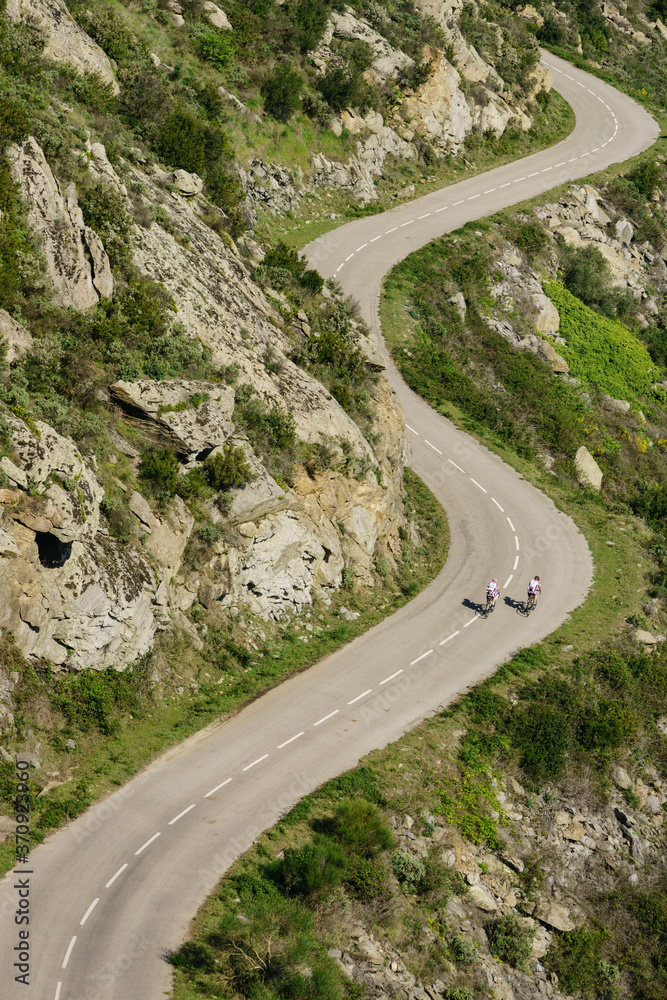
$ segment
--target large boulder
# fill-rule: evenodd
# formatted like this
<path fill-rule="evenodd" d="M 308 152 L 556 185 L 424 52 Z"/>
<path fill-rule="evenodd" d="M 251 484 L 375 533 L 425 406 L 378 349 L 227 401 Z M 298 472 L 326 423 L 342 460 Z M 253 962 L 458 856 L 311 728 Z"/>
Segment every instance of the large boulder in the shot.
<path fill-rule="evenodd" d="M 43 54 L 47 58 L 73 66 L 81 74 L 87 72 L 94 73 L 110 86 L 113 93 L 117 96 L 120 92 L 109 57 L 79 26 L 70 15 L 63 0 L 7 0 L 6 14 L 12 21 L 19 22 L 30 18 L 36 20 L 46 35 L 46 43 Z"/>
<path fill-rule="evenodd" d="M 140 380 L 133 382 L 120 381 L 111 385 L 109 391 L 112 398 L 122 409 L 127 420 L 141 429 L 144 435 L 161 446 L 171 448 L 187 461 L 193 461 L 199 456 L 204 457 L 227 440 L 233 432 L 234 390 L 216 383 L 179 379 L 162 381 Z"/>
<path fill-rule="evenodd" d="M 543 901 L 538 904 L 534 914 L 536 919 L 538 920 L 549 929 L 564 932 L 575 930 L 576 924 L 568 910 L 561 905 L 550 901 Z"/>
<path fill-rule="evenodd" d="M 552 344 L 548 341 L 541 340 L 537 347 L 537 355 L 549 364 L 555 374 L 567 374 L 569 371 L 569 366 L 563 357 L 556 352 Z"/>
<path fill-rule="evenodd" d="M 577 478 L 580 484 L 596 491 L 600 490 L 602 482 L 603 474 L 595 460 L 586 447 L 582 445 L 576 453 L 574 461 Z"/>
<path fill-rule="evenodd" d="M 534 327 L 537 332 L 551 335 L 555 334 L 559 330 L 560 322 L 560 317 L 556 307 L 546 294 L 538 292 L 531 296 L 535 311 L 533 322 Z"/>
<path fill-rule="evenodd" d="M 74 185 L 70 184 L 63 193 L 47 162 L 41 147 L 32 136 L 25 141 L 9 147 L 7 154 L 13 177 L 29 205 L 28 222 L 42 240 L 48 275 L 55 288 L 55 299 L 58 304 L 84 311 L 97 304 L 101 297 L 110 297 L 113 293 L 113 277 L 108 257 L 97 233 L 85 225 Z"/>
<path fill-rule="evenodd" d="M 232 26 L 226 14 L 223 10 L 210 0 L 204 0 L 203 5 L 204 14 L 211 25 L 221 30 L 232 31 Z"/>

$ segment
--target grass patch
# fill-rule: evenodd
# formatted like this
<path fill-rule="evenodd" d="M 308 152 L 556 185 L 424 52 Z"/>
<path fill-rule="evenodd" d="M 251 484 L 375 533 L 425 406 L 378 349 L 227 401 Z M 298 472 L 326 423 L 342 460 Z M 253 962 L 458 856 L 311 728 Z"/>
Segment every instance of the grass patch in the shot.
<path fill-rule="evenodd" d="M 635 401 L 638 395 L 647 392 L 656 374 L 656 369 L 646 348 L 622 323 L 596 313 L 556 281 L 544 281 L 544 288 L 559 312 L 561 320 L 559 333 L 567 343 L 559 346 L 572 374 L 584 382 L 611 396 L 629 401 Z"/>

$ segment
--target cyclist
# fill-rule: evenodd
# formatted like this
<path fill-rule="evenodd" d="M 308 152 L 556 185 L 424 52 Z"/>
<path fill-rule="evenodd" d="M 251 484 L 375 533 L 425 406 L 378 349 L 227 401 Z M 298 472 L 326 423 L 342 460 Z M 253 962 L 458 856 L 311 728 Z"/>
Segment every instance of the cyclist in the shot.
<path fill-rule="evenodd" d="M 527 591 L 528 604 L 532 604 L 536 606 L 538 596 L 541 592 L 542 589 L 539 576 L 535 575 L 530 581 L 528 585 L 528 593 Z"/>
<path fill-rule="evenodd" d="M 487 604 L 492 603 L 494 607 L 496 602 L 500 594 L 499 587 L 495 578 L 493 578 L 486 587 L 486 598 Z"/>

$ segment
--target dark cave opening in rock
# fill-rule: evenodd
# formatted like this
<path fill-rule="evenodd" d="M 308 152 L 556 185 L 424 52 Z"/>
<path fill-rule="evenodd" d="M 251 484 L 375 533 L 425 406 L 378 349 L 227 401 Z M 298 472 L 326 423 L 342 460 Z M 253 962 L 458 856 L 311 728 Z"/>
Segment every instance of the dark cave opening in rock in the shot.
<path fill-rule="evenodd" d="M 49 532 L 42 532 L 36 531 L 35 537 L 38 548 L 38 553 L 40 564 L 46 568 L 56 568 L 62 566 L 71 555 L 72 542 L 62 542 L 53 534 Z"/>

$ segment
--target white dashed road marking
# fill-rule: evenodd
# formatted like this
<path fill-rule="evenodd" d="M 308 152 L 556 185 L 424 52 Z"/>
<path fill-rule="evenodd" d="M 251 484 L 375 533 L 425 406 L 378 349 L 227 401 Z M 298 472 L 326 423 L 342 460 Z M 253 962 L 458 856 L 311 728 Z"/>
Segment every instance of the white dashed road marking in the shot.
<path fill-rule="evenodd" d="M 289 739 L 278 745 L 277 749 L 281 749 L 290 744 L 297 739 L 304 735 L 304 731 L 301 731 Z"/>
<path fill-rule="evenodd" d="M 436 446 L 432 444 L 426 439 L 424 439 L 425 443 L 426 444 L 436 452 L 440 455 L 442 455 L 442 453 Z"/>
<path fill-rule="evenodd" d="M 190 811 L 195 808 L 195 802 L 183 810 L 176 816 L 171 820 L 169 821 L 168 825 L 174 825 L 176 822 Z"/>
<path fill-rule="evenodd" d="M 475 480 L 471 477 L 471 482 L 475 485 L 486 494 L 488 491 Z"/>
<path fill-rule="evenodd" d="M 412 666 L 424 659 L 432 653 L 433 653 L 433 649 L 430 649 L 417 658 L 415 660 L 411 661 L 410 666 Z"/>
<path fill-rule="evenodd" d="M 158 832 L 155 834 L 135 852 L 135 856 L 137 856 L 143 852 L 147 847 L 161 835 L 161 832 Z"/>
<path fill-rule="evenodd" d="M 516 549 L 518 552 L 520 549 L 519 541 L 518 536 L 515 535 L 515 539 Z"/>
<path fill-rule="evenodd" d="M 502 507 L 498 502 L 498 501 L 493 498 L 491 498 L 493 503 L 498 507 L 500 511 L 504 513 L 504 509 Z"/>
<path fill-rule="evenodd" d="M 457 630 L 449 636 L 444 640 L 439 643 L 440 647 L 444 645 L 460 633 L 460 630 Z"/>
<path fill-rule="evenodd" d="M 104 888 L 109 888 L 128 866 L 127 863 L 121 866 L 121 867 L 106 884 Z"/>
<path fill-rule="evenodd" d="M 361 694 L 357 696 L 347 703 L 348 706 L 355 703 L 366 696 L 371 693 L 372 689 L 368 689 Z"/>
<path fill-rule="evenodd" d="M 406 428 L 413 433 L 418 436 L 420 436 L 418 432 L 413 428 L 409 425 L 406 424 Z"/>
<path fill-rule="evenodd" d="M 269 754 L 264 754 L 259 758 L 254 761 L 242 769 L 244 772 L 250 769 L 259 763 L 268 758 Z"/>
<path fill-rule="evenodd" d="M 410 220 L 406 222 L 402 224 L 401 224 L 400 228 L 406 227 L 407 226 L 413 223 L 416 220 Z"/>
<path fill-rule="evenodd" d="M 99 901 L 99 897 L 93 900 L 80 922 L 80 926 L 84 926 L 88 918 Z"/>
<path fill-rule="evenodd" d="M 513 574 L 511 574 L 508 578 L 503 587 L 503 589 L 506 589 L 509 585 L 513 578 Z"/>
<path fill-rule="evenodd" d="M 76 936 L 73 936 L 67 949 L 62 965 L 62 969 L 66 969 L 68 961 L 77 938 Z"/>
<path fill-rule="evenodd" d="M 513 524 L 509 517 L 507 517 L 508 524 L 509 524 L 512 531 L 515 532 L 516 529 L 515 529 Z"/>
<path fill-rule="evenodd" d="M 209 797 L 226 785 L 230 783 L 234 779 L 228 778 L 212 789 L 208 792 L 206 794 L 204 797 Z"/>
<path fill-rule="evenodd" d="M 478 620 L 476 615 L 466 623 L 465 623 L 463 627 L 466 628 L 473 623 Z"/>
<path fill-rule="evenodd" d="M 335 710 L 319 720 L 312 725 L 315 727 L 320 725 L 324 722 L 331 718 L 339 712 L 339 708 Z"/>
<path fill-rule="evenodd" d="M 465 474 L 464 470 L 454 462 L 450 459 L 447 461 L 460 471 Z"/>
<path fill-rule="evenodd" d="M 516 570 L 518 566 L 519 560 L 519 556 L 518 554 L 515 558 L 514 564 L 513 566 L 513 570 Z"/>
<path fill-rule="evenodd" d="M 394 679 L 402 673 L 404 672 L 402 668 L 380 682 L 380 686 L 385 684 Z"/>

